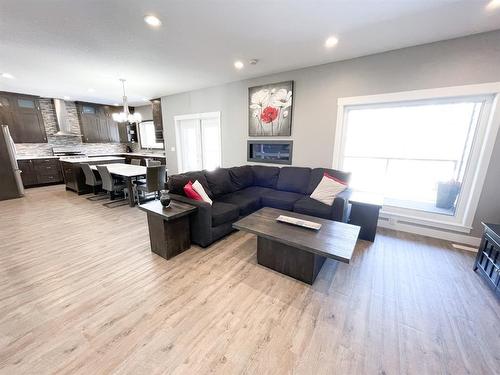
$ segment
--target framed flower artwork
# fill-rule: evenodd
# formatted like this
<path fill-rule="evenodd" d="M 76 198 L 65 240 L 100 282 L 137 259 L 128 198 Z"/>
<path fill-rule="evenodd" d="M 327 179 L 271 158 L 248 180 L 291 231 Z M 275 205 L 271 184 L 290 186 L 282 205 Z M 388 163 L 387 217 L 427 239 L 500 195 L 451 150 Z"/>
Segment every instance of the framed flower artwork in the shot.
<path fill-rule="evenodd" d="M 291 136 L 292 115 L 293 103 L 293 81 L 282 82 L 259 86 L 249 88 L 249 137 L 255 137 L 264 136 L 268 137 L 279 136 Z"/>

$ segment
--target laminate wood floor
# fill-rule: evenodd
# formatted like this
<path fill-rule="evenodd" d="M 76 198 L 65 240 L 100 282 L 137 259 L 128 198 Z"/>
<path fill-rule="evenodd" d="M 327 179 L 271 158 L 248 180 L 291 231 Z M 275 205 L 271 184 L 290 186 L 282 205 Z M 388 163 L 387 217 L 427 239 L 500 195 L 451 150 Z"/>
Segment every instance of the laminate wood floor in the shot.
<path fill-rule="evenodd" d="M 26 199 L 0 202 L 0 374 L 206 374 L 490 374 L 500 374 L 500 303 L 472 270 L 474 254 L 455 250 L 447 242 L 381 229 L 374 244 L 359 240 L 350 266 L 327 260 L 313 287 L 256 264 L 256 238 L 251 234 L 236 233 L 206 249 L 194 247 L 168 262 L 150 252 L 145 213 L 127 206 L 111 209 L 68 192 L 61 185 L 27 190 Z"/>

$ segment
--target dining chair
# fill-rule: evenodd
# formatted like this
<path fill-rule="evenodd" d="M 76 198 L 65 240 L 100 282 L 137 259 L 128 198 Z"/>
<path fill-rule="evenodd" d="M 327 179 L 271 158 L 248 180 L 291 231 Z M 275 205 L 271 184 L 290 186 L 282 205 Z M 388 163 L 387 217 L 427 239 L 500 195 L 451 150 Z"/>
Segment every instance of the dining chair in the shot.
<path fill-rule="evenodd" d="M 131 165 L 141 165 L 141 159 L 131 159 Z"/>
<path fill-rule="evenodd" d="M 102 188 L 109 193 L 110 200 L 115 202 L 110 202 L 103 204 L 105 206 L 109 208 L 117 207 L 122 205 L 116 205 L 115 203 L 119 202 L 126 201 L 128 194 L 128 190 L 123 183 L 117 182 L 112 176 L 106 166 L 97 165 L 97 169 L 101 177 L 102 183 Z M 124 198 L 117 201 L 115 201 L 115 194 L 119 193 L 124 192 Z M 127 202 L 124 204 L 128 204 Z"/>
<path fill-rule="evenodd" d="M 156 198 L 160 196 L 160 191 L 165 188 L 166 174 L 166 165 L 159 165 L 155 166 L 151 166 L 147 167 L 146 174 L 146 184 L 134 184 L 134 193 L 135 191 L 137 202 L 141 203 L 140 197 L 140 193 L 145 196 L 149 194 L 154 193 L 154 197 Z"/>
<path fill-rule="evenodd" d="M 90 165 L 86 163 L 79 164 L 82 169 L 84 173 L 85 177 L 85 184 L 92 187 L 93 192 L 96 196 L 92 197 L 88 197 L 87 199 L 93 201 L 101 200 L 107 197 L 103 196 L 97 196 L 98 194 L 100 189 L 99 189 L 102 184 L 102 183 L 101 179 L 97 178 L 93 171 L 90 167 Z"/>
<path fill-rule="evenodd" d="M 153 166 L 157 166 L 161 165 L 161 161 L 159 161 L 152 159 L 146 159 L 146 167 Z"/>

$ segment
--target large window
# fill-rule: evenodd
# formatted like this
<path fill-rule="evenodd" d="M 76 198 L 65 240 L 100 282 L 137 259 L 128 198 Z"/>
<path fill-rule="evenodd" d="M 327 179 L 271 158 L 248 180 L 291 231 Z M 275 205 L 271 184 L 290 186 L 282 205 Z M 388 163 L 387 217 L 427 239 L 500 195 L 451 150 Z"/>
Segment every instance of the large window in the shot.
<path fill-rule="evenodd" d="M 164 147 L 163 142 L 156 142 L 155 129 L 153 121 L 144 121 L 138 124 L 139 134 L 140 147 L 143 149 L 163 149 Z"/>
<path fill-rule="evenodd" d="M 336 157 L 336 167 L 352 172 L 351 187 L 355 190 L 382 195 L 384 199 L 383 212 L 453 223 L 463 223 L 473 194 L 479 194 L 480 190 L 475 180 L 478 169 L 487 167 L 481 155 L 492 112 L 495 94 L 488 93 L 478 95 L 442 96 L 397 101 L 393 95 L 385 101 L 370 101 L 370 97 L 342 105 L 341 122 L 341 140 L 336 142 L 341 152 Z"/>

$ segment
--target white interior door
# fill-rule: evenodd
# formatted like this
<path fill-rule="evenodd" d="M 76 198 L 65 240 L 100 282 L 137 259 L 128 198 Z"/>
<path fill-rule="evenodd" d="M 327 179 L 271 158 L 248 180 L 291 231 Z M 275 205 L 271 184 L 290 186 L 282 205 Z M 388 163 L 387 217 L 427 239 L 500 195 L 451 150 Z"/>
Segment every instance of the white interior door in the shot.
<path fill-rule="evenodd" d="M 203 169 L 212 170 L 220 166 L 221 162 L 220 123 L 219 118 L 210 117 L 212 118 L 203 118 L 200 120 L 202 139 L 202 155 Z"/>
<path fill-rule="evenodd" d="M 183 172 L 206 169 L 213 170 L 221 165 L 221 144 L 220 115 L 219 111 L 211 113 L 207 113 L 179 116 L 175 116 L 178 165 L 179 172 Z"/>
<path fill-rule="evenodd" d="M 199 120 L 186 119 L 180 121 L 177 132 L 180 143 L 178 147 L 180 156 L 179 164 L 179 168 L 181 172 L 203 169 L 201 149 L 200 140 L 201 142 Z"/>

